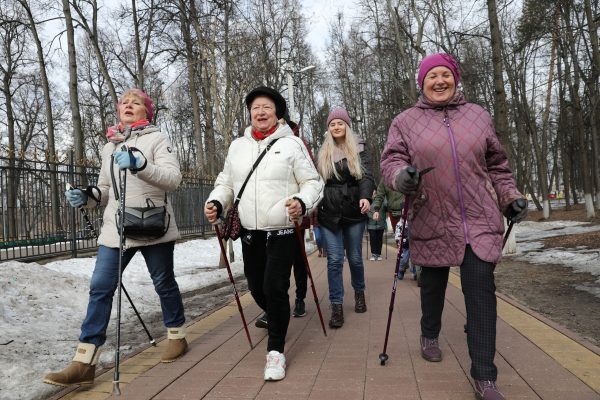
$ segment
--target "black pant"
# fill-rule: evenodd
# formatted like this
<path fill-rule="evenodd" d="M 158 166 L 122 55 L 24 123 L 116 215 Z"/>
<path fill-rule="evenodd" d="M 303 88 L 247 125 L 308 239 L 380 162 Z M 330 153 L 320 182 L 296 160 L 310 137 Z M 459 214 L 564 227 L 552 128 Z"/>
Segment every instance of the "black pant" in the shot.
<path fill-rule="evenodd" d="M 495 264 L 483 261 L 476 256 L 469 245 L 467 245 L 463 262 L 460 268 L 461 285 L 465 300 L 467 316 L 467 342 L 470 356 L 472 361 L 471 376 L 477 380 L 497 380 L 497 369 L 494 363 L 494 359 L 496 348 L 496 322 L 497 314 L 494 275 Z M 421 335 L 430 338 L 438 338 L 441 328 L 441 320 L 444 304 L 446 286 L 448 281 L 449 267 L 423 267 L 421 275 L 421 307 L 422 311 L 421 326 Z"/>
<path fill-rule="evenodd" d="M 302 247 L 298 246 L 298 251 L 296 251 L 293 264 L 293 270 L 296 286 L 296 299 L 304 300 L 306 296 L 307 290 L 307 281 L 308 277 L 306 269 L 304 256 L 305 252 L 304 244 L 303 242 Z M 305 230 L 301 228 L 300 232 L 300 236 L 304 239 Z"/>
<path fill-rule="evenodd" d="M 244 265 L 244 272 L 247 279 L 249 289 L 255 301 L 268 315 L 268 337 L 267 351 L 275 350 L 283 354 L 290 315 L 290 308 L 288 292 L 290 284 L 290 278 L 293 256 L 298 250 L 298 243 L 293 229 L 284 229 L 284 230 L 268 232 L 264 231 L 242 231 L 242 249 Z"/>
<path fill-rule="evenodd" d="M 368 230 L 369 234 L 371 247 L 371 254 L 380 256 L 382 252 L 383 238 L 384 229 L 376 230 L 370 229 Z"/>

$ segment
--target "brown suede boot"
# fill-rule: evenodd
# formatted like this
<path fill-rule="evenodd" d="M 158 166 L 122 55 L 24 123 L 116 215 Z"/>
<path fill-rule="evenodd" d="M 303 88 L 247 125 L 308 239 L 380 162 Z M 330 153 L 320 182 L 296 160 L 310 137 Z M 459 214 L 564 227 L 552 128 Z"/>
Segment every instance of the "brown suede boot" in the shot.
<path fill-rule="evenodd" d="M 331 313 L 332 311 L 331 318 L 329 324 L 330 328 L 340 328 L 343 326 L 344 322 L 343 309 L 343 305 L 341 304 L 331 304 Z"/>
<path fill-rule="evenodd" d="M 77 348 L 75 357 L 69 366 L 61 371 L 49 373 L 44 377 L 43 382 L 54 385 L 65 387 L 78 384 L 93 384 L 95 375 L 96 364 L 100 354 L 100 349 L 93 344 L 85 343 L 79 343 Z"/>
<path fill-rule="evenodd" d="M 365 298 L 364 291 L 355 291 L 355 312 L 358 313 L 363 313 L 367 311 L 367 308 Z"/>
<path fill-rule="evenodd" d="M 186 353 L 188 346 L 187 342 L 185 338 L 185 327 L 181 327 L 173 328 L 168 328 L 168 342 L 167 347 L 163 353 L 161 357 L 161 362 L 165 363 L 169 363 L 175 361 Z"/>

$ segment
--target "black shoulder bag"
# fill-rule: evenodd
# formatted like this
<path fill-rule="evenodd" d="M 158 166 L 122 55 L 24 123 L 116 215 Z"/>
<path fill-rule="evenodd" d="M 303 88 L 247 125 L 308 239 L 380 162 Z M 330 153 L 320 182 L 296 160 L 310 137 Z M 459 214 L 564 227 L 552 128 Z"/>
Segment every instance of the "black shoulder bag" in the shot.
<path fill-rule="evenodd" d="M 136 240 L 155 240 L 165 235 L 169 229 L 171 217 L 167 210 L 167 194 L 165 191 L 164 206 L 156 206 L 151 199 L 146 198 L 147 207 L 125 207 L 122 221 L 124 235 L 128 238 Z M 114 160 L 111 159 L 111 174 L 112 184 L 116 200 L 120 200 L 114 175 Z"/>
<path fill-rule="evenodd" d="M 255 162 L 239 191 L 232 207 L 230 207 L 226 215 L 222 232 L 222 236 L 225 240 L 229 239 L 236 240 L 240 235 L 242 227 L 238 211 L 238 205 L 244 190 L 252 174 L 259 164 L 265 155 L 278 139 L 276 139 L 267 145 L 267 146 L 259 156 Z"/>

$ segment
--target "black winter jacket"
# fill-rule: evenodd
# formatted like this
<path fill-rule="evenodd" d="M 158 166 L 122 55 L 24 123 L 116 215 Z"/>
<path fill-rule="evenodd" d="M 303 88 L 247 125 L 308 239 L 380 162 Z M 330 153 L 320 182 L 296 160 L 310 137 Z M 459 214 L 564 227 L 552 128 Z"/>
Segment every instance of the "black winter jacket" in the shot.
<path fill-rule="evenodd" d="M 371 159 L 366 149 L 360 152 L 361 163 L 363 170 L 363 177 L 359 180 L 353 177 L 349 171 L 346 157 L 335 164 L 336 170 L 340 176 L 339 180 L 334 176 L 326 181 L 325 187 L 324 196 L 318 208 L 318 220 L 319 224 L 332 231 L 337 231 L 340 227 L 344 227 L 359 222 L 365 222 L 368 218 L 368 214 L 361 214 L 360 209 L 359 201 L 364 198 L 372 202 L 372 196 L 375 186 L 372 171 Z"/>

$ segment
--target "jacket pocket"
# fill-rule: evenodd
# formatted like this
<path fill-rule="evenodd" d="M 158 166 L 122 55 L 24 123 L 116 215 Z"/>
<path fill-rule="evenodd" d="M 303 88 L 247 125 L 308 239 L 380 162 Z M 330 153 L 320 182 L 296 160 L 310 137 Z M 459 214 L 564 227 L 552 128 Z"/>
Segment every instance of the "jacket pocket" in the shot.
<path fill-rule="evenodd" d="M 415 240 L 427 240 L 436 239 L 444 236 L 446 229 L 445 221 L 446 217 L 443 213 L 443 207 L 440 199 L 437 193 L 429 188 L 421 188 L 415 197 L 409 211 L 408 219 L 411 227 L 410 233 L 410 237 Z"/>

